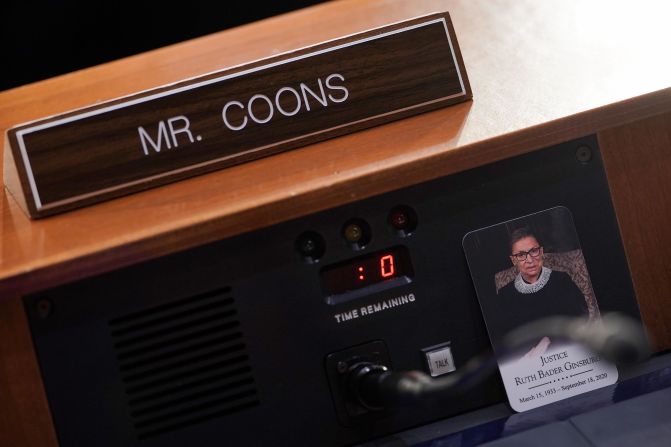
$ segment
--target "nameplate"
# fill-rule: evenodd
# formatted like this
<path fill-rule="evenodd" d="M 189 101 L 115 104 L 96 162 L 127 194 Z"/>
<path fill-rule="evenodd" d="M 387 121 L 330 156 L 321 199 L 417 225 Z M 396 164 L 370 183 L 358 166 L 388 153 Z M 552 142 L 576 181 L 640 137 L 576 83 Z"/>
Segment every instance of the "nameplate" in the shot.
<path fill-rule="evenodd" d="M 6 181 L 7 186 L 31 217 L 41 217 L 255 159 L 470 99 L 471 92 L 453 28 L 448 13 L 438 13 L 331 41 L 285 54 L 12 128 L 7 136 L 18 182 Z"/>

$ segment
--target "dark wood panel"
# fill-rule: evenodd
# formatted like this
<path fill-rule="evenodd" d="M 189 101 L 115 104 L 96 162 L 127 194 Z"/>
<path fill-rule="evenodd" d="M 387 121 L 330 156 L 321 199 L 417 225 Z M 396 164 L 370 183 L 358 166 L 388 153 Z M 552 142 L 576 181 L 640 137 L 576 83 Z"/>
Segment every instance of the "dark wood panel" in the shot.
<path fill-rule="evenodd" d="M 658 350 L 671 349 L 671 266 L 668 255 L 671 245 L 671 114 L 665 114 L 634 123 L 613 128 L 598 134 L 614 203 L 642 316 L 653 338 Z"/>

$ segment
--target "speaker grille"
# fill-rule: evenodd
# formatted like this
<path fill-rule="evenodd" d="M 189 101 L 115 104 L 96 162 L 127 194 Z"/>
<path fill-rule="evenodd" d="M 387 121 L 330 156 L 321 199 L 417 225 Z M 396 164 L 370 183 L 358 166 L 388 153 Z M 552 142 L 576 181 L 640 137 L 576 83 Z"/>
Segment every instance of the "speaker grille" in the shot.
<path fill-rule="evenodd" d="M 139 440 L 237 412 L 259 404 L 256 388 L 230 288 L 224 288 L 172 302 L 110 320 L 109 325 L 128 402 L 131 419 Z"/>

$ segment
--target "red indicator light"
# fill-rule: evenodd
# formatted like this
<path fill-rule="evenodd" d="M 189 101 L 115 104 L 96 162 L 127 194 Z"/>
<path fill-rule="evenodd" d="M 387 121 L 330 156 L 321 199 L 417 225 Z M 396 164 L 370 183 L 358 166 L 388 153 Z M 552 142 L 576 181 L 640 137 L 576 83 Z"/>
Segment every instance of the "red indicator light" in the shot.
<path fill-rule="evenodd" d="M 397 211 L 390 215 L 390 221 L 393 227 L 399 230 L 405 229 L 409 221 L 408 217 L 403 211 Z"/>
<path fill-rule="evenodd" d="M 357 270 L 359 271 L 357 272 L 363 273 L 364 269 L 363 266 L 359 266 Z M 359 280 L 364 280 L 364 276 L 365 275 L 361 274 L 358 276 Z"/>
<path fill-rule="evenodd" d="M 389 254 L 380 258 L 380 266 L 381 276 L 386 278 L 394 275 L 395 271 L 394 263 L 394 259 L 393 255 Z"/>

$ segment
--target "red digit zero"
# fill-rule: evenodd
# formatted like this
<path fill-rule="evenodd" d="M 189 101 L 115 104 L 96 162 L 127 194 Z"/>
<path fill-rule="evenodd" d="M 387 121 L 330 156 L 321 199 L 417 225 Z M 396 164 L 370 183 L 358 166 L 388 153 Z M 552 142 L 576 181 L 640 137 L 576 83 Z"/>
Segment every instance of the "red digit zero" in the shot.
<path fill-rule="evenodd" d="M 388 255 L 382 256 L 380 260 L 381 276 L 385 278 L 393 276 L 395 272 L 394 261 L 393 255 L 389 254 Z"/>

